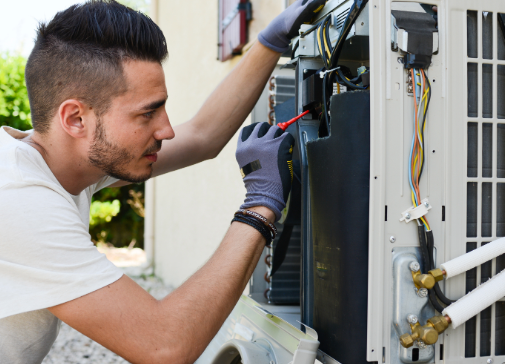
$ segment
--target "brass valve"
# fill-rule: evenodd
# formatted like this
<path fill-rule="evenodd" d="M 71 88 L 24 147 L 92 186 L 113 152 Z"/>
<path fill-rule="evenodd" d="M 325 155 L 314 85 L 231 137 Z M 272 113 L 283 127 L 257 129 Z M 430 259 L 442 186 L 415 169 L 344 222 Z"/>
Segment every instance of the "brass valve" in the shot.
<path fill-rule="evenodd" d="M 420 270 L 411 272 L 416 288 L 421 288 L 432 289 L 436 282 L 443 280 L 443 272 L 439 269 L 430 270 L 427 274 L 421 274 Z"/>
<path fill-rule="evenodd" d="M 400 336 L 400 343 L 403 347 L 408 348 L 412 346 L 417 339 L 423 342 L 427 345 L 432 345 L 436 343 L 438 339 L 438 335 L 443 332 L 448 328 L 449 322 L 447 318 L 443 316 L 435 316 L 427 320 L 427 325 L 422 326 L 417 322 L 414 324 L 410 324 L 411 328 L 412 334 L 407 333 Z"/>

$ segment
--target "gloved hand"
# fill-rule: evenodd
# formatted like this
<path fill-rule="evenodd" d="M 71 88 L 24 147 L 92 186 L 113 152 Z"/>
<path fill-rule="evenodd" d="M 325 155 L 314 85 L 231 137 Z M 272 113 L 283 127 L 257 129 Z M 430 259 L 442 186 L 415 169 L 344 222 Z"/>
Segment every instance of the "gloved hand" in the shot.
<path fill-rule="evenodd" d="M 265 46 L 277 52 L 282 53 L 289 49 L 289 45 L 292 38 L 298 35 L 299 28 L 303 23 L 308 22 L 324 7 L 326 0 L 298 0 L 290 6 L 273 20 L 258 36 L 258 40 Z"/>
<path fill-rule="evenodd" d="M 267 123 L 255 123 L 242 129 L 239 137 L 236 154 L 236 158 L 239 165 L 247 192 L 245 201 L 241 209 L 257 206 L 264 206 L 270 209 L 275 213 L 276 221 L 281 218 L 281 211 L 285 208 L 293 179 L 292 156 L 294 141 L 293 136 L 276 126 L 271 126 Z"/>

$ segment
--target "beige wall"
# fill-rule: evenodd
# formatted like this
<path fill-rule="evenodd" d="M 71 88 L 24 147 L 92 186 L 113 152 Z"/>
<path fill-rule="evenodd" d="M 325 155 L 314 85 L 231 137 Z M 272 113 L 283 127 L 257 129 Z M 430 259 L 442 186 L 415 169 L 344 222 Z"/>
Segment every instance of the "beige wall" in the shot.
<path fill-rule="evenodd" d="M 207 261 L 222 239 L 236 210 L 243 200 L 245 192 L 234 157 L 237 135 L 235 135 L 217 158 L 155 179 L 147 184 L 146 199 L 146 241 L 153 241 L 153 253 L 156 273 L 169 285 L 178 286 Z M 153 18 L 161 27 L 167 39 L 169 58 L 164 66 L 169 97 L 167 105 L 168 114 L 173 125 L 187 121 L 199 108 L 206 98 L 218 84 L 232 69 L 241 57 L 234 57 L 231 61 L 223 63 L 217 61 L 217 0 L 187 0 L 183 1 L 167 0 L 153 0 Z M 284 6 L 285 0 L 254 0 L 253 5 L 253 20 L 250 25 L 250 39 L 255 39 L 257 34 Z"/>

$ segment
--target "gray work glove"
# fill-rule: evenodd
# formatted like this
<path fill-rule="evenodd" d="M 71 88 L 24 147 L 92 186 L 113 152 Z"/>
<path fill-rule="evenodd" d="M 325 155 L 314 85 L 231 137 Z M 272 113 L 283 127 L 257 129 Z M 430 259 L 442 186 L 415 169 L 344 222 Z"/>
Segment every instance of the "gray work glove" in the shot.
<path fill-rule="evenodd" d="M 264 206 L 270 209 L 275 213 L 276 221 L 280 219 L 282 211 L 285 207 L 291 187 L 293 177 L 292 160 L 292 154 L 294 142 L 293 136 L 276 126 L 271 126 L 267 123 L 255 123 L 242 129 L 239 137 L 236 154 L 236 158 L 239 165 L 247 192 L 245 201 L 241 209 L 257 206 Z"/>
<path fill-rule="evenodd" d="M 277 52 L 282 53 L 288 50 L 291 39 L 299 34 L 299 29 L 302 24 L 306 22 L 310 22 L 320 10 L 324 7 L 326 0 L 298 0 L 290 6 L 274 19 L 258 36 L 258 40 L 265 46 Z"/>

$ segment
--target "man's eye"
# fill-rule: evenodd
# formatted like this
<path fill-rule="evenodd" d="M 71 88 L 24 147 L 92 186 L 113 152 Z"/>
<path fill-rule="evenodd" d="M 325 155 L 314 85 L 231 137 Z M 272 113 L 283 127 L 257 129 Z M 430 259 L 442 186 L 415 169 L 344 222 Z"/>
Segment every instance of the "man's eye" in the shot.
<path fill-rule="evenodd" d="M 143 116 L 147 118 L 152 118 L 155 112 L 156 111 L 151 111 L 147 113 L 144 113 Z"/>

